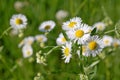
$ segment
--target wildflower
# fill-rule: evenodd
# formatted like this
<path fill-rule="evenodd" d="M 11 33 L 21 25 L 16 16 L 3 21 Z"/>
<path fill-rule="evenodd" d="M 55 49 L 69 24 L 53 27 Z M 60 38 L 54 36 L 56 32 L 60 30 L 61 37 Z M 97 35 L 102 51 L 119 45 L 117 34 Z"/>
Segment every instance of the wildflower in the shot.
<path fill-rule="evenodd" d="M 63 56 L 64 56 L 63 59 L 65 59 L 65 63 L 69 63 L 71 56 L 72 58 L 71 51 L 72 43 L 70 42 L 68 42 L 64 45 L 66 46 L 62 46 L 62 52 L 64 53 Z"/>
<path fill-rule="evenodd" d="M 51 21 L 46 21 L 42 23 L 39 27 L 39 30 L 44 32 L 51 31 L 55 26 L 56 25 L 54 21 L 50 20 Z"/>
<path fill-rule="evenodd" d="M 16 14 L 15 16 L 14 14 L 10 20 L 10 23 L 11 27 L 15 28 L 13 29 L 18 29 L 18 30 L 26 28 L 27 23 L 27 19 L 25 15 L 21 14 Z"/>
<path fill-rule="evenodd" d="M 24 59 L 25 58 L 29 57 L 33 54 L 33 50 L 31 46 L 26 44 L 27 45 L 24 45 L 22 49 Z"/>
<path fill-rule="evenodd" d="M 46 42 L 47 41 L 47 37 L 44 35 L 36 35 L 35 38 L 36 41 L 42 43 Z"/>
<path fill-rule="evenodd" d="M 20 42 L 21 43 L 17 46 L 20 47 L 27 44 L 28 45 L 32 45 L 32 44 L 34 41 L 35 40 L 34 37 L 30 36 L 25 38 Z"/>
<path fill-rule="evenodd" d="M 86 42 L 85 46 L 87 47 L 86 50 L 87 50 L 84 54 L 85 56 L 89 56 L 92 55 L 94 57 L 101 52 L 104 47 L 102 39 L 100 39 L 97 35 L 95 36 L 89 37 L 89 38 Z M 84 50 L 83 49 L 83 51 L 84 51 Z"/>
<path fill-rule="evenodd" d="M 72 30 L 70 30 L 66 32 L 68 37 L 70 40 L 74 40 L 74 42 L 78 41 L 78 44 L 84 44 L 85 41 L 89 38 L 90 34 L 88 33 L 89 29 L 87 25 L 85 24 L 81 24 L 79 27 Z"/>
<path fill-rule="evenodd" d="M 73 17 L 75 18 L 70 19 L 70 21 L 64 22 L 62 28 L 64 30 L 70 30 L 74 28 L 75 28 L 80 25 L 82 21 L 81 18 L 77 17 Z"/>
<path fill-rule="evenodd" d="M 61 20 L 67 17 L 68 16 L 68 12 L 64 10 L 59 10 L 56 14 L 56 18 L 59 20 Z"/>
<path fill-rule="evenodd" d="M 98 31 L 103 31 L 104 30 L 106 26 L 105 23 L 101 22 L 98 22 L 93 25 L 96 29 L 97 28 Z"/>
<path fill-rule="evenodd" d="M 113 38 L 110 36 L 104 35 L 103 38 L 103 43 L 105 47 L 107 46 L 111 46 L 113 41 Z"/>
<path fill-rule="evenodd" d="M 66 43 L 66 40 L 62 33 L 60 33 L 59 36 L 56 41 L 57 45 L 61 45 Z"/>
<path fill-rule="evenodd" d="M 113 39 L 112 45 L 114 45 L 112 46 L 118 48 L 116 47 L 120 46 L 120 40 L 118 39 Z"/>

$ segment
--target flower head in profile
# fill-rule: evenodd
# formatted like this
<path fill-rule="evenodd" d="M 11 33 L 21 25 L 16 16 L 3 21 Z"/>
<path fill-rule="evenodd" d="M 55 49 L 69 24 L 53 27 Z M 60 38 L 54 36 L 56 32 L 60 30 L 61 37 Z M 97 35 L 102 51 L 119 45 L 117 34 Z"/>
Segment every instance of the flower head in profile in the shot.
<path fill-rule="evenodd" d="M 101 22 L 98 22 L 93 25 L 97 30 L 98 31 L 103 31 L 106 27 L 105 23 Z"/>
<path fill-rule="evenodd" d="M 72 30 L 67 31 L 66 33 L 67 35 L 70 40 L 74 40 L 75 43 L 77 41 L 78 44 L 84 44 L 85 42 L 89 37 L 90 36 L 89 31 L 89 27 L 85 24 L 81 24 L 80 26 Z"/>
<path fill-rule="evenodd" d="M 15 16 L 14 14 L 10 20 L 10 24 L 12 28 L 16 29 L 20 30 L 18 29 L 22 29 L 26 28 L 27 23 L 27 19 L 25 15 L 21 14 L 15 14 Z"/>
<path fill-rule="evenodd" d="M 77 17 L 73 17 L 75 18 L 70 19 L 70 21 L 67 21 L 63 23 L 62 28 L 64 30 L 70 30 L 75 28 L 80 25 L 82 21 L 81 18 Z"/>
<path fill-rule="evenodd" d="M 113 39 L 111 36 L 105 35 L 103 37 L 103 43 L 105 47 L 110 46 L 112 45 Z"/>
<path fill-rule="evenodd" d="M 104 47 L 102 39 L 101 39 L 96 35 L 94 36 L 89 37 L 89 38 L 86 43 L 85 46 L 86 46 L 85 49 L 83 48 L 84 55 L 87 56 L 93 55 L 92 56 L 94 57 L 101 52 Z M 84 52 L 84 51 L 86 48 L 86 52 Z"/>
<path fill-rule="evenodd" d="M 63 59 L 65 59 L 65 63 L 69 63 L 71 57 L 72 57 L 71 53 L 72 49 L 72 43 L 70 42 L 66 42 L 65 46 L 62 46 L 63 57 L 64 55 Z"/>
<path fill-rule="evenodd" d="M 39 25 L 39 30 L 44 32 L 51 31 L 55 26 L 56 25 L 54 21 L 50 20 L 51 21 L 46 21 L 42 22 L 40 26 Z"/>
<path fill-rule="evenodd" d="M 30 36 L 25 38 L 19 43 L 18 47 L 20 47 L 27 44 L 28 45 L 32 45 L 35 39 L 33 38 L 35 37 Z"/>
<path fill-rule="evenodd" d="M 22 49 L 23 57 L 25 58 L 29 57 L 33 54 L 33 50 L 31 46 L 26 44 L 27 45 L 24 45 Z"/>
<path fill-rule="evenodd" d="M 36 35 L 35 38 L 36 41 L 42 43 L 46 42 L 47 41 L 47 37 L 44 35 Z"/>
<path fill-rule="evenodd" d="M 114 38 L 112 43 L 113 47 L 115 47 L 116 48 L 120 46 L 120 40 L 115 38 L 115 40 Z"/>
<path fill-rule="evenodd" d="M 61 45 L 66 43 L 67 42 L 65 38 L 62 33 L 60 33 L 58 38 L 56 40 L 57 45 Z"/>

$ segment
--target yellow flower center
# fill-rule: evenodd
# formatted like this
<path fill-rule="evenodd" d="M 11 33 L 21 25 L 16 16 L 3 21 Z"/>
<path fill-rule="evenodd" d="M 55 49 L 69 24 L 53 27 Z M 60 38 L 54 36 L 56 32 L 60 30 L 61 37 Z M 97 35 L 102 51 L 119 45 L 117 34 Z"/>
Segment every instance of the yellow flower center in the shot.
<path fill-rule="evenodd" d="M 95 41 L 91 41 L 88 45 L 88 48 L 91 50 L 95 50 L 97 47 L 97 43 Z"/>
<path fill-rule="evenodd" d="M 100 25 L 96 28 L 98 28 L 98 30 L 102 30 L 103 29 L 102 25 Z"/>
<path fill-rule="evenodd" d="M 27 51 L 27 55 L 30 55 L 32 53 L 29 51 Z"/>
<path fill-rule="evenodd" d="M 120 45 L 116 42 L 114 42 L 113 46 L 116 47 L 118 47 Z"/>
<path fill-rule="evenodd" d="M 75 36 L 78 38 L 80 38 L 84 35 L 84 31 L 82 30 L 78 30 L 75 32 Z"/>
<path fill-rule="evenodd" d="M 38 40 L 40 42 L 44 41 L 43 40 L 43 38 L 39 37 Z"/>
<path fill-rule="evenodd" d="M 109 43 L 109 40 L 105 40 L 104 43 L 107 44 Z"/>
<path fill-rule="evenodd" d="M 66 40 L 63 36 L 62 41 L 62 42 L 66 42 Z"/>
<path fill-rule="evenodd" d="M 68 47 L 67 46 L 64 50 L 65 57 L 66 56 L 68 56 L 70 51 Z"/>
<path fill-rule="evenodd" d="M 45 30 L 49 30 L 51 26 L 50 25 L 46 25 L 45 28 Z"/>
<path fill-rule="evenodd" d="M 15 22 L 17 25 L 23 24 L 23 21 L 19 18 L 17 18 Z"/>
<path fill-rule="evenodd" d="M 76 22 L 70 22 L 68 26 L 71 28 L 75 27 L 73 26 L 77 24 Z"/>

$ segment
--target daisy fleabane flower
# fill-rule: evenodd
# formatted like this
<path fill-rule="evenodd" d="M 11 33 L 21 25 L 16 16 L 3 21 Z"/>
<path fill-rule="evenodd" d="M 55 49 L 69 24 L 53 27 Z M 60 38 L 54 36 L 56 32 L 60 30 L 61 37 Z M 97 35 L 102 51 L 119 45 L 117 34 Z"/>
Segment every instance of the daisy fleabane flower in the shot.
<path fill-rule="evenodd" d="M 22 49 L 23 57 L 25 58 L 29 57 L 33 54 L 33 50 L 31 46 L 26 44 L 27 45 L 24 45 Z"/>
<path fill-rule="evenodd" d="M 105 47 L 110 46 L 112 45 L 113 39 L 111 36 L 105 35 L 103 37 L 103 43 Z"/>
<path fill-rule="evenodd" d="M 39 25 L 39 30 L 43 32 L 51 31 L 55 26 L 56 25 L 54 21 L 50 20 L 48 21 L 46 21 L 42 22 L 40 26 Z"/>
<path fill-rule="evenodd" d="M 67 41 L 63 35 L 64 34 L 60 33 L 58 38 L 56 40 L 57 45 L 61 45 L 66 43 Z"/>
<path fill-rule="evenodd" d="M 71 21 L 67 21 L 63 23 L 62 28 L 64 30 L 70 30 L 74 28 L 75 28 L 80 25 L 82 21 L 80 17 L 75 17 L 73 18 L 69 20 Z"/>
<path fill-rule="evenodd" d="M 10 20 L 10 24 L 12 28 L 16 29 L 20 30 L 18 29 L 22 29 L 26 28 L 27 23 L 27 19 L 25 15 L 21 14 L 15 14 L 15 16 L 14 14 Z"/>
<path fill-rule="evenodd" d="M 19 43 L 18 47 L 20 47 L 18 48 L 22 47 L 22 46 L 27 44 L 28 45 L 32 45 L 35 39 L 33 38 L 35 37 L 30 36 L 25 38 Z"/>
<path fill-rule="evenodd" d="M 43 43 L 47 41 L 47 37 L 46 36 L 41 34 L 42 35 L 36 35 L 35 38 L 36 41 L 39 42 Z"/>
<path fill-rule="evenodd" d="M 65 59 L 65 63 L 69 63 L 71 57 L 72 57 L 71 53 L 72 49 L 72 43 L 70 42 L 66 42 L 65 46 L 62 46 L 63 57 L 64 55 L 63 59 Z"/>
<path fill-rule="evenodd" d="M 116 47 L 120 46 L 120 40 L 115 38 L 114 38 L 112 43 L 113 47 L 118 48 Z"/>
<path fill-rule="evenodd" d="M 67 31 L 66 33 L 68 37 L 70 40 L 74 40 L 75 43 L 77 41 L 78 44 L 84 44 L 85 42 L 89 37 L 90 36 L 89 32 L 90 28 L 89 30 L 88 25 L 84 24 L 81 24 L 80 26 L 72 30 Z"/>
<path fill-rule="evenodd" d="M 94 36 L 88 37 L 90 38 L 86 41 L 85 46 L 86 46 L 83 50 L 83 52 L 86 48 L 86 53 L 85 51 L 83 55 L 88 56 L 92 55 L 94 57 L 101 52 L 104 47 L 103 42 L 103 40 L 96 35 Z"/>
<path fill-rule="evenodd" d="M 105 23 L 101 22 L 98 22 L 93 25 L 97 30 L 98 31 L 103 31 L 106 27 Z"/>

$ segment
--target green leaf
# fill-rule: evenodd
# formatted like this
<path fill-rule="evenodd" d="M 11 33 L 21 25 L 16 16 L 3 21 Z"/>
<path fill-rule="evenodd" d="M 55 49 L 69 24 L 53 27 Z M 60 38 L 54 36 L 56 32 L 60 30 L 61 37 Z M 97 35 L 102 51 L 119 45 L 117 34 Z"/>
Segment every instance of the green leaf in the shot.
<path fill-rule="evenodd" d="M 94 28 L 91 32 L 90 36 L 91 34 L 91 36 L 95 35 L 96 31 L 96 28 Z"/>

